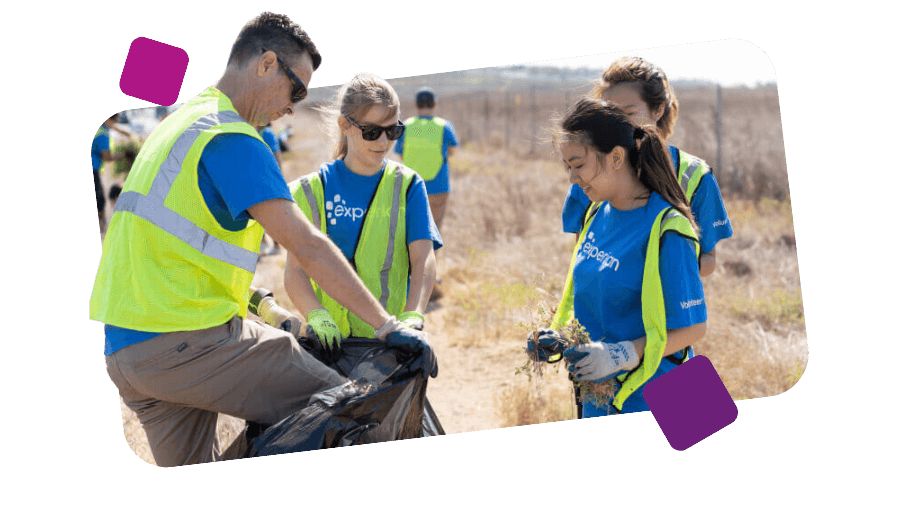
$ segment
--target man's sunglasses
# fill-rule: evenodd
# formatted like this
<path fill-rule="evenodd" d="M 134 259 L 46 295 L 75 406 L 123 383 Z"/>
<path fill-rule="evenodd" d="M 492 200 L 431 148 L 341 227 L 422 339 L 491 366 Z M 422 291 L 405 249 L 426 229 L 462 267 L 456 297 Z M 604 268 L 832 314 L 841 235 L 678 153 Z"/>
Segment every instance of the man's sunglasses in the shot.
<path fill-rule="evenodd" d="M 292 83 L 292 88 L 291 99 L 294 104 L 298 103 L 307 97 L 308 91 L 305 85 L 290 69 L 280 58 L 276 53 L 276 60 Z M 264 47 L 263 52 L 267 51 Z"/>
<path fill-rule="evenodd" d="M 377 125 L 360 125 L 347 115 L 343 116 L 354 126 L 361 129 L 362 134 L 362 138 L 367 141 L 374 141 L 380 138 L 382 132 L 385 132 L 389 140 L 394 141 L 400 138 L 405 129 L 405 125 L 400 121 L 395 125 L 384 127 Z"/>

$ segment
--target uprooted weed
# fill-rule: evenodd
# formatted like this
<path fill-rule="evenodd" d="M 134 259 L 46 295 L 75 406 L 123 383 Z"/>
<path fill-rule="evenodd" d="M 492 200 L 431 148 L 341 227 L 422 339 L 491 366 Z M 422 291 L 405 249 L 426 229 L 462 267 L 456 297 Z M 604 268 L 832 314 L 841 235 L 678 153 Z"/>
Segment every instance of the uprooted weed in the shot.
<path fill-rule="evenodd" d="M 544 373 L 544 368 L 548 363 L 538 359 L 538 341 L 540 330 L 550 328 L 555 314 L 555 309 L 539 305 L 536 319 L 533 314 L 532 324 L 518 324 L 529 331 L 527 339 L 534 344 L 534 350 L 530 351 L 526 348 L 526 360 L 524 364 L 515 370 L 515 375 L 526 374 L 530 382 L 534 377 L 541 379 Z M 602 382 L 583 381 L 570 376 L 576 390 L 580 395 L 580 402 L 589 403 L 598 408 L 610 402 L 615 393 L 615 381 L 612 379 Z M 570 322 L 559 327 L 558 333 L 565 343 L 567 349 L 578 345 L 590 343 L 591 339 L 584 327 L 573 318 Z M 554 359 L 557 369 L 559 366 L 559 360 Z"/>

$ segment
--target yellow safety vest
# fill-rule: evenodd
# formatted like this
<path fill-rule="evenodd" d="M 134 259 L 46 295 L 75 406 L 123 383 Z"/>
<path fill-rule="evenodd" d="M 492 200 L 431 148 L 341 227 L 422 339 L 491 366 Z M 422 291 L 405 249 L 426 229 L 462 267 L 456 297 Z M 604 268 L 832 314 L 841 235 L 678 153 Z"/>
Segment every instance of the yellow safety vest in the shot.
<path fill-rule="evenodd" d="M 642 316 L 646 338 L 646 345 L 641 363 L 636 369 L 618 376 L 617 380 L 621 383 L 619 390 L 613 400 L 612 406 L 619 412 L 628 397 L 655 374 L 663 357 L 667 341 L 667 334 L 664 299 L 659 272 L 659 249 L 661 236 L 670 230 L 692 239 L 698 259 L 700 254 L 698 239 L 688 219 L 672 207 L 666 207 L 657 216 L 650 231 L 643 275 L 641 297 Z M 589 208 L 590 212 L 586 217 L 568 272 L 562 299 L 550 327 L 558 330 L 574 318 L 574 269 L 577 256 L 591 223 L 599 207 L 599 203 L 593 203 Z M 687 361 L 688 352 L 685 348 L 682 361 Z"/>
<path fill-rule="evenodd" d="M 442 148 L 444 128 L 446 120 L 435 116 L 430 119 L 414 117 L 405 121 L 404 143 L 402 156 L 404 164 L 417 172 L 426 181 L 430 181 L 436 177 L 444 162 Z"/>
<path fill-rule="evenodd" d="M 416 175 L 410 168 L 392 161 L 387 161 L 383 174 L 371 203 L 366 211 L 359 239 L 351 261 L 364 284 L 390 315 L 402 314 L 407 301 L 408 280 L 410 268 L 406 226 L 406 194 Z M 320 231 L 327 235 L 328 221 L 326 217 L 324 190 L 318 171 L 291 182 L 290 188 L 294 198 L 300 208 Z M 328 310 L 344 337 L 352 336 L 374 338 L 375 329 L 333 299 L 312 280 L 317 299 Z"/>
<path fill-rule="evenodd" d="M 228 97 L 212 86 L 174 112 L 154 130 L 144 144 L 125 183 L 111 219 L 90 303 L 90 318 L 115 326 L 150 332 L 162 332 L 203 329 L 222 324 L 236 315 L 246 317 L 249 287 L 254 274 L 263 232 L 261 225 L 251 220 L 243 231 L 229 231 L 220 226 L 205 204 L 198 185 L 198 163 L 203 149 L 217 134 L 242 133 L 263 142 L 256 130 L 239 116 Z"/>
<path fill-rule="evenodd" d="M 690 204 L 703 176 L 712 171 L 707 163 L 703 160 L 684 151 L 678 149 L 677 177 L 679 184 L 686 195 L 688 204 Z"/>

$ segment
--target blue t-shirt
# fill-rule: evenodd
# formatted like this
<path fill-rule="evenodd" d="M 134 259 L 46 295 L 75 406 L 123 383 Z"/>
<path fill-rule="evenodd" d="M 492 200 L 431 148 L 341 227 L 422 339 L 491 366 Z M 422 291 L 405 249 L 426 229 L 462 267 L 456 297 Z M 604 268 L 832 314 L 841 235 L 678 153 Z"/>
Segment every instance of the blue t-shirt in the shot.
<path fill-rule="evenodd" d="M 425 182 L 427 193 L 432 195 L 450 192 L 449 169 L 447 161 L 447 154 L 449 147 L 458 145 L 458 141 L 456 137 L 454 128 L 449 121 L 445 121 L 441 150 L 444 161 L 439 171 L 435 177 L 429 181 Z M 402 155 L 403 151 L 405 132 L 396 143 L 394 149 L 395 153 Z M 427 120 L 431 120 L 434 116 L 421 116 L 420 118 Z"/>
<path fill-rule="evenodd" d="M 205 203 L 219 224 L 227 230 L 236 231 L 243 230 L 251 218 L 247 209 L 258 203 L 275 198 L 281 198 L 293 201 L 292 197 L 271 150 L 264 144 L 245 134 L 229 133 L 215 136 L 202 151 L 198 166 L 198 183 Z M 105 325 L 105 354 L 109 355 L 126 346 L 152 338 L 160 334 Z"/>
<path fill-rule="evenodd" d="M 102 151 L 110 151 L 110 138 L 108 130 L 103 127 L 103 131 L 92 140 L 91 153 L 93 172 L 98 172 L 103 164 L 102 156 Z"/>
<path fill-rule="evenodd" d="M 658 213 L 669 205 L 658 193 L 653 192 L 645 206 L 627 211 L 617 210 L 607 202 L 603 203 L 594 218 L 576 258 L 573 277 L 574 285 L 574 316 L 594 341 L 617 342 L 637 339 L 645 335 L 641 307 L 642 282 L 647 243 L 652 225 Z M 682 328 L 707 321 L 706 306 L 696 255 L 692 241 L 676 233 L 665 233 L 660 242 L 659 268 L 665 303 L 667 329 Z M 630 396 L 623 406 L 623 412 L 648 410 L 640 388 Z M 606 415 L 606 408 L 596 408 L 585 402 L 584 417 Z M 654 378 L 677 366 L 664 358 Z"/>
<path fill-rule="evenodd" d="M 691 210 L 696 223 L 700 229 L 700 237 L 701 253 L 707 253 L 715 248 L 717 243 L 732 236 L 733 232 L 724 204 L 718 184 L 713 174 L 709 172 L 701 180 L 691 202 Z M 564 232 L 573 233 L 580 233 L 584 214 L 591 202 L 578 185 L 572 185 L 567 195 L 562 214 L 563 228 Z M 670 145 L 670 154 L 676 167 L 678 163 L 678 149 Z"/>
<path fill-rule="evenodd" d="M 272 151 L 273 153 L 277 153 L 281 151 L 281 145 L 280 141 L 275 134 L 271 127 L 267 126 L 260 131 L 260 135 Z"/>
<path fill-rule="evenodd" d="M 321 166 L 318 172 L 322 182 L 324 191 L 327 235 L 339 248 L 348 260 L 352 260 L 361 231 L 365 215 L 383 175 L 384 168 L 375 175 L 367 176 L 356 174 L 349 170 L 343 160 L 336 160 Z M 406 194 L 406 218 L 407 244 L 422 239 L 431 239 L 436 252 L 442 245 L 442 239 L 433 220 L 429 206 L 424 181 L 417 173 Z"/>

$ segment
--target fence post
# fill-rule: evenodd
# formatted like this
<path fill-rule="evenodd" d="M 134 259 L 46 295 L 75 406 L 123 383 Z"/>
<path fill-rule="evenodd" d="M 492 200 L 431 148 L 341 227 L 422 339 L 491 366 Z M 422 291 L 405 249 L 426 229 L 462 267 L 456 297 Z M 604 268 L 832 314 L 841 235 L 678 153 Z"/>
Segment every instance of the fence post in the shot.
<path fill-rule="evenodd" d="M 484 112 L 485 116 L 484 123 L 484 132 L 483 141 L 486 143 L 489 139 L 489 100 L 490 92 L 486 92 L 485 97 L 485 105 Z"/>
<path fill-rule="evenodd" d="M 537 115 L 536 108 L 535 91 L 535 87 L 532 85 L 530 89 L 531 95 L 532 121 L 532 138 L 530 144 L 531 148 L 530 153 L 532 156 L 535 152 L 535 147 L 537 140 Z"/>
<path fill-rule="evenodd" d="M 504 91 L 505 111 L 505 148 L 508 149 L 510 140 L 510 113 L 509 92 L 508 90 Z"/>

